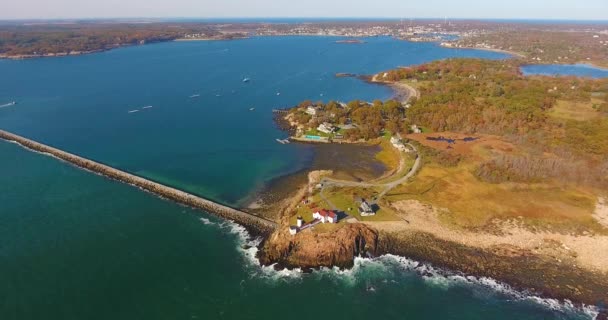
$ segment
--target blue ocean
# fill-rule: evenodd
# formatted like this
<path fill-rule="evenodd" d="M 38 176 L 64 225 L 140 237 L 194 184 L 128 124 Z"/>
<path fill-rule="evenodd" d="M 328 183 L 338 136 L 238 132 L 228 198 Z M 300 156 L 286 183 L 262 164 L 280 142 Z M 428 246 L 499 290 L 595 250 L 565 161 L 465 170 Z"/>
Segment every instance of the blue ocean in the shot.
<path fill-rule="evenodd" d="M 255 259 L 255 241 L 238 225 L 186 208 L 123 184 L 86 172 L 47 156 L 27 151 L 16 145 L 0 141 L 0 320 L 54 319 L 440 319 L 591 319 L 593 310 L 584 310 L 565 303 L 528 296 L 491 279 L 466 277 L 401 257 L 387 256 L 374 259 L 358 259 L 353 270 L 322 269 L 309 274 L 260 266 Z M 411 43 L 378 36 L 358 45 L 335 44 L 336 37 L 258 37 L 235 41 L 174 42 L 124 48 L 91 55 L 16 61 L 0 60 L 0 105 L 16 100 L 16 105 L 0 109 L 0 128 L 220 202 L 238 206 L 268 181 L 309 167 L 314 146 L 297 144 L 281 145 L 274 140 L 287 135 L 274 126 L 271 109 L 289 107 L 305 100 L 387 99 L 394 94 L 386 87 L 369 84 L 354 78 L 335 78 L 336 73 L 372 74 L 383 70 L 453 57 L 504 58 L 508 56 L 486 51 L 445 49 L 432 43 Z"/>

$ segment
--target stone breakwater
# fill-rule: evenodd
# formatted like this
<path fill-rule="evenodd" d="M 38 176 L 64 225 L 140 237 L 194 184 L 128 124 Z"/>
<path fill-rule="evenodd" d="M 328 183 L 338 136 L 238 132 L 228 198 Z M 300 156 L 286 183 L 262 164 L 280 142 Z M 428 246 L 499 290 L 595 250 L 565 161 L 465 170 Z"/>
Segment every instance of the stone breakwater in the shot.
<path fill-rule="evenodd" d="M 15 142 L 31 150 L 51 155 L 59 159 L 70 163 L 78 167 L 85 169 L 112 179 L 120 181 L 137 187 L 149 192 L 184 205 L 203 210 L 226 219 L 232 220 L 245 226 L 251 231 L 265 235 L 272 233 L 278 227 L 275 222 L 202 198 L 177 189 L 160 184 L 146 179 L 111 167 L 58 149 L 31 140 L 2 130 L 0 130 L 0 138 L 10 142 Z"/>

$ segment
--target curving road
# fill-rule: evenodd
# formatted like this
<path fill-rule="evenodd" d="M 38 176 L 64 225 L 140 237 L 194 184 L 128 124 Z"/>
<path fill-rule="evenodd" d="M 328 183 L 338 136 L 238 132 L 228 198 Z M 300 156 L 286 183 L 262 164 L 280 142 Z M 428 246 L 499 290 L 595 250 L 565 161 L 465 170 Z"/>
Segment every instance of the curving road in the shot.
<path fill-rule="evenodd" d="M 384 196 L 384 195 L 397 186 L 405 182 L 415 175 L 420 168 L 422 160 L 415 146 L 407 142 L 406 145 L 410 146 L 416 154 L 416 158 L 414 164 L 408 173 L 404 176 L 396 180 L 386 183 L 363 182 L 359 182 L 340 180 L 329 178 L 323 178 L 321 181 L 322 187 L 320 193 L 321 198 L 330 206 L 336 209 L 336 207 L 324 196 L 323 191 L 327 186 L 348 187 L 360 187 L 364 188 L 379 187 L 384 187 L 383 191 L 376 197 L 376 202 Z M 402 156 L 397 174 L 401 173 L 404 170 L 405 162 Z"/>

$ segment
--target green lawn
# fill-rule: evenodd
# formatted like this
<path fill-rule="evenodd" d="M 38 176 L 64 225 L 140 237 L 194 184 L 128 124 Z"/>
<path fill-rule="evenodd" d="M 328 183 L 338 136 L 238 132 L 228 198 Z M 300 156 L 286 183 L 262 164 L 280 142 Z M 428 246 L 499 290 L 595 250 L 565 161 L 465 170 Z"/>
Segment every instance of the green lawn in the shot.
<path fill-rule="evenodd" d="M 372 199 L 372 194 L 377 193 L 374 189 L 346 188 L 343 189 L 335 188 L 334 189 L 325 191 L 326 198 L 337 206 L 342 211 L 360 221 L 395 221 L 401 219 L 391 210 L 382 206 L 381 206 L 379 211 L 377 211 L 375 216 L 365 217 L 360 216 L 358 209 L 358 204 L 355 200 L 356 196 L 352 193 L 355 193 L 368 199 Z M 352 208 L 349 212 L 348 208 Z"/>
<path fill-rule="evenodd" d="M 317 136 L 324 137 L 330 137 L 330 135 L 319 131 L 316 129 L 311 129 L 307 131 L 306 130 L 305 135 Z"/>

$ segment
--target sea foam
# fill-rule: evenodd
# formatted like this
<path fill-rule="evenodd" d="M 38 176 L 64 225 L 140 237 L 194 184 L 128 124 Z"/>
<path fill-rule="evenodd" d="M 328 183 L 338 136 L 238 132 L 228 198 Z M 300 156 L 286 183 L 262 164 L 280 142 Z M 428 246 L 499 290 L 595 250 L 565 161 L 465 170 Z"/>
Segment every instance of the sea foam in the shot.
<path fill-rule="evenodd" d="M 223 230 L 237 236 L 237 250 L 243 257 L 252 278 L 266 280 L 270 284 L 275 284 L 286 282 L 302 281 L 307 278 L 320 279 L 326 279 L 348 286 L 353 286 L 363 281 L 368 281 L 370 276 L 387 279 L 390 274 L 399 273 L 414 273 L 426 282 L 430 286 L 444 290 L 457 286 L 465 286 L 482 298 L 492 295 L 500 295 L 509 300 L 538 305 L 544 308 L 567 315 L 583 315 L 591 319 L 596 319 L 599 313 L 598 308 L 594 306 L 576 305 L 568 300 L 561 302 L 555 299 L 542 298 L 529 293 L 516 290 L 509 285 L 488 277 L 469 276 L 439 268 L 404 257 L 388 254 L 373 258 L 356 257 L 352 268 L 346 269 L 322 267 L 307 274 L 300 269 L 276 269 L 275 265 L 265 266 L 256 258 L 262 238 L 252 238 L 244 227 L 232 221 L 213 222 L 206 218 L 200 218 L 202 223 L 208 225 L 215 225 Z"/>

